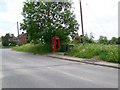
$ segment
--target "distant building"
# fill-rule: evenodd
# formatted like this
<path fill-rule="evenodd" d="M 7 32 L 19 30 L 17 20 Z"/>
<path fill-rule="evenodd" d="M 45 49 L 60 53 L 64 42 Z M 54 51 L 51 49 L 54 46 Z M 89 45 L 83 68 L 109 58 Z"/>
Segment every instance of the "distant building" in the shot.
<path fill-rule="evenodd" d="M 17 38 L 17 45 L 22 45 L 27 44 L 27 33 L 22 32 L 22 34 L 20 34 Z"/>
<path fill-rule="evenodd" d="M 9 41 L 13 41 L 16 42 L 17 40 L 17 38 L 13 35 L 15 34 L 10 34 L 10 38 Z"/>

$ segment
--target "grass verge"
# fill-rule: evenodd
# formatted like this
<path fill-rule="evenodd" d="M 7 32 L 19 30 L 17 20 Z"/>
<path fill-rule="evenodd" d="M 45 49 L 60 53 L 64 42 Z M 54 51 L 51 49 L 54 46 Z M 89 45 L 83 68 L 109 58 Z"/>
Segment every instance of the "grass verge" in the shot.
<path fill-rule="evenodd" d="M 118 50 L 119 48 L 120 50 L 120 48 L 117 47 L 119 46 L 117 45 L 107 45 L 93 44 L 88 44 L 84 45 L 80 44 L 81 45 L 75 45 L 75 47 L 70 51 L 66 53 L 67 55 L 72 56 L 78 57 L 81 58 L 89 58 L 87 59 L 97 57 L 101 60 L 108 61 L 106 62 L 120 63 L 119 57 L 118 54 Z"/>
<path fill-rule="evenodd" d="M 88 58 L 88 59 L 96 57 L 101 60 L 103 60 L 108 62 L 119 63 L 120 65 L 120 59 L 118 53 L 120 50 L 120 48 L 118 48 L 118 45 L 109 45 L 93 44 L 88 44 L 82 45 L 84 44 L 78 44 L 80 45 L 75 45 L 73 49 L 70 51 L 65 53 L 68 54 L 66 55 L 73 56 L 81 58 Z M 51 50 L 47 45 L 37 44 L 33 45 L 35 44 L 25 44 L 27 45 L 13 47 L 12 49 L 16 51 L 27 52 L 37 54 L 45 54 L 50 52 Z"/>
<path fill-rule="evenodd" d="M 50 48 L 46 45 L 38 44 L 25 44 L 27 45 L 13 47 L 12 49 L 16 51 L 27 52 L 37 54 L 45 54 L 50 52 Z"/>
<path fill-rule="evenodd" d="M 14 46 L 0 46 L 0 48 L 12 48 L 16 46 Z"/>

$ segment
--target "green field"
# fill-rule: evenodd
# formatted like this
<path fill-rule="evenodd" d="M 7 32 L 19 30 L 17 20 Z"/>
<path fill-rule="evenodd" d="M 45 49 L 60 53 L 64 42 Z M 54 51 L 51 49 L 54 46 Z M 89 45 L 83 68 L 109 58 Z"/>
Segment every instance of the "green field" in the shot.
<path fill-rule="evenodd" d="M 120 63 L 119 57 L 118 54 L 118 45 L 109 45 L 95 44 L 88 44 L 84 45 L 82 44 L 78 44 L 80 45 L 75 45 L 75 47 L 70 51 L 66 53 L 67 55 L 72 56 L 78 57 L 81 58 L 96 58 L 100 60 L 108 61 L 109 62 Z"/>

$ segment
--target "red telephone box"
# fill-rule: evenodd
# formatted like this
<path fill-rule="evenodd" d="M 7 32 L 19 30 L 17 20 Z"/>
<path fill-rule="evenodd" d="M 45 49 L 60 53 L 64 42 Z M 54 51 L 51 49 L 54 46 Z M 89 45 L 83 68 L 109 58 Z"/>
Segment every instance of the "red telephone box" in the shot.
<path fill-rule="evenodd" d="M 52 43 L 53 41 L 52 46 L 52 51 L 54 52 L 60 49 L 60 38 L 58 36 L 54 36 L 52 39 Z"/>

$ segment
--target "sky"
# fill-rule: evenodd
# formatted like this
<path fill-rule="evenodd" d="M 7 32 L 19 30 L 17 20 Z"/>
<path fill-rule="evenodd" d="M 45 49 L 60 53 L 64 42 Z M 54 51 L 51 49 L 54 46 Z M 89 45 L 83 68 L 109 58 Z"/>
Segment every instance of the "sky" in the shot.
<path fill-rule="evenodd" d="M 96 39 L 98 39 L 100 35 L 105 36 L 107 36 L 108 39 L 111 39 L 113 37 L 118 37 L 118 3 L 120 0 L 81 0 L 82 5 L 83 17 L 84 33 L 90 35 L 91 32 L 95 38 Z M 0 0 L 0 36 L 5 35 L 7 33 L 13 33 L 16 37 L 17 35 L 17 22 L 21 23 L 23 18 L 21 14 L 22 11 L 23 3 L 26 0 Z M 81 35 L 81 28 L 80 11 L 79 0 L 74 0 L 74 5 L 72 6 L 76 9 L 74 9 L 75 16 L 76 14 L 76 19 L 80 25 L 79 30 L 79 35 Z M 19 32 L 22 33 L 22 31 Z"/>

